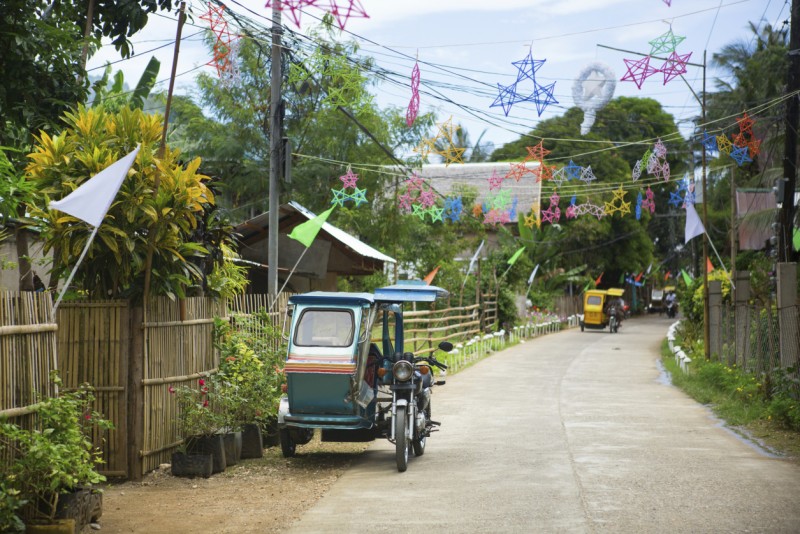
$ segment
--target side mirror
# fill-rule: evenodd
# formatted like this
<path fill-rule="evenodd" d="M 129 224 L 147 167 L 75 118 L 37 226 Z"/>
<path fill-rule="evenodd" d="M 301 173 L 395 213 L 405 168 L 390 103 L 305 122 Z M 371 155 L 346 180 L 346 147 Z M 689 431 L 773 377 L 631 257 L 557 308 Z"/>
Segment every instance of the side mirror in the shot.
<path fill-rule="evenodd" d="M 448 352 L 452 351 L 454 347 L 452 343 L 447 341 L 443 341 L 439 343 L 438 348 L 444 352 Z"/>

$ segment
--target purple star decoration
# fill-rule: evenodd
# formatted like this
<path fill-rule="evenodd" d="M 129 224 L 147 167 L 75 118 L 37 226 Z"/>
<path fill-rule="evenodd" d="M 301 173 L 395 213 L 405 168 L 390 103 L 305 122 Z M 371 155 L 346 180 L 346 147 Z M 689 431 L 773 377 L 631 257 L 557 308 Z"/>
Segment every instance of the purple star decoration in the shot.
<path fill-rule="evenodd" d="M 637 60 L 623 59 L 627 67 L 627 72 L 621 79 L 621 81 L 633 81 L 636 85 L 640 90 L 644 82 L 648 77 L 658 72 L 658 70 L 650 66 L 650 56 L 645 56 L 643 59 Z"/>

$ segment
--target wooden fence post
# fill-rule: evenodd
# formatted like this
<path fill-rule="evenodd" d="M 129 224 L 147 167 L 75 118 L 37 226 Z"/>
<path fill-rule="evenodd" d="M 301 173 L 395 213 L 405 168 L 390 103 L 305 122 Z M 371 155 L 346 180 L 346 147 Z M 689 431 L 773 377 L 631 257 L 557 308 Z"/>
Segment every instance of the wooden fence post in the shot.
<path fill-rule="evenodd" d="M 709 350 L 708 354 L 713 358 L 718 358 L 721 353 L 721 307 L 722 303 L 721 282 L 717 280 L 713 280 L 708 282 L 709 322 Z"/>
<path fill-rule="evenodd" d="M 777 263 L 777 305 L 779 328 L 780 365 L 784 369 L 795 367 L 800 359 L 800 328 L 798 315 L 797 288 L 797 263 L 784 263 Z"/>
<path fill-rule="evenodd" d="M 139 306 L 131 307 L 130 320 L 130 332 L 131 338 L 129 358 L 128 386 L 128 415 L 127 419 L 128 449 L 128 461 L 129 479 L 135 481 L 141 480 L 143 476 L 142 469 L 143 461 L 141 453 L 143 449 L 144 416 L 143 385 L 143 370 L 145 346 L 144 339 L 143 308 Z"/>
<path fill-rule="evenodd" d="M 736 281 L 736 288 L 734 292 L 734 296 L 735 308 L 734 312 L 735 328 L 735 362 L 728 361 L 729 365 L 733 363 L 743 367 L 745 363 L 745 359 L 747 344 L 749 337 L 749 315 L 748 304 L 750 297 L 750 271 L 736 271 L 735 275 Z"/>

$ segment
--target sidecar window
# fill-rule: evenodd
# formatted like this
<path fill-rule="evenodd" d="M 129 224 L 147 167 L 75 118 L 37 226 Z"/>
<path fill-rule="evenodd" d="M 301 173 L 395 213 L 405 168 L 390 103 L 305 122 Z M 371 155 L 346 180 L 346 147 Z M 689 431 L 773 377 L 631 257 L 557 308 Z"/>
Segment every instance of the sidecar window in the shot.
<path fill-rule="evenodd" d="M 587 304 L 592 305 L 598 305 L 602 304 L 602 299 L 600 296 L 590 295 L 587 299 Z"/>
<path fill-rule="evenodd" d="M 308 309 L 303 311 L 298 321 L 294 340 L 294 344 L 300 346 L 335 347 L 347 347 L 352 344 L 354 333 L 354 318 L 352 310 L 332 310 Z"/>

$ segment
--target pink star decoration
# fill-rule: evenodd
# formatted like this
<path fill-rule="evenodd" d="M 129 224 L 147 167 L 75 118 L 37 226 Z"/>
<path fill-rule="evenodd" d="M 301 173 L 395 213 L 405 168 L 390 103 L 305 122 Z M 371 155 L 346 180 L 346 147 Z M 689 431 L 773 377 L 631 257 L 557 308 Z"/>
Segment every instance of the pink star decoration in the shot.
<path fill-rule="evenodd" d="M 650 56 L 646 56 L 639 60 L 635 60 L 623 59 L 627 67 L 627 72 L 621 79 L 621 81 L 633 81 L 636 85 L 640 90 L 644 82 L 648 77 L 658 72 L 658 70 L 650 66 Z"/>
<path fill-rule="evenodd" d="M 353 173 L 351 168 L 352 167 L 348 166 L 346 174 L 339 177 L 343 184 L 343 189 L 351 188 L 356 188 L 356 183 L 358 179 L 358 175 Z"/>
<path fill-rule="evenodd" d="M 691 57 L 692 53 L 681 55 L 673 51 L 659 70 L 663 73 L 664 77 L 663 86 L 673 79 L 687 72 L 686 65 Z"/>
<path fill-rule="evenodd" d="M 281 11 L 289 10 L 290 16 L 295 24 L 300 27 L 300 21 L 302 9 L 308 7 L 316 7 L 324 11 L 330 12 L 332 16 L 336 19 L 338 26 L 343 30 L 349 18 L 370 18 L 364 10 L 359 0 L 281 0 L 280 7 Z M 267 0 L 265 7 L 272 8 L 272 0 Z"/>
<path fill-rule="evenodd" d="M 504 177 L 499 175 L 496 169 L 492 172 L 492 176 L 488 178 L 489 190 L 491 191 L 500 189 L 504 180 Z"/>

